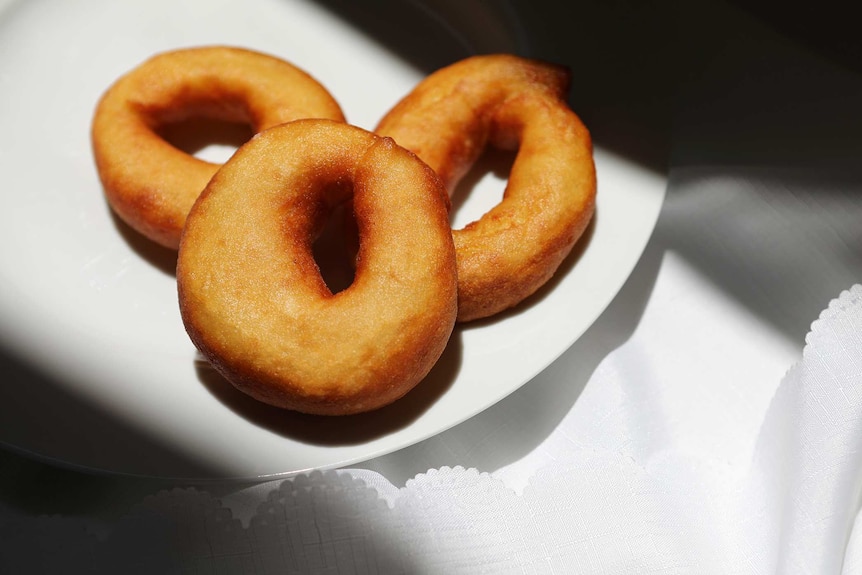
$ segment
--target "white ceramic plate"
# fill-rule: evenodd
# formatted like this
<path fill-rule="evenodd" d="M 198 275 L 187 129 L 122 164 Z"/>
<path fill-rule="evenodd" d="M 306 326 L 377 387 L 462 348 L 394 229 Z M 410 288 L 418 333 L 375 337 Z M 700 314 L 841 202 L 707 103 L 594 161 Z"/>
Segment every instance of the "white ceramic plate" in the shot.
<path fill-rule="evenodd" d="M 456 425 L 510 394 L 547 366 L 586 330 L 622 286 L 651 234 L 664 195 L 664 180 L 598 147 L 596 157 L 600 184 L 597 216 L 591 231 L 551 284 L 512 314 L 457 329 L 445 354 L 429 377 L 403 400 L 376 413 L 338 419 L 309 417 L 268 408 L 236 392 L 201 362 L 186 335 L 178 313 L 172 253 L 156 248 L 116 221 L 104 201 L 90 153 L 89 124 L 97 98 L 114 79 L 155 52 L 176 47 L 217 43 L 245 46 L 284 57 L 315 75 L 340 101 L 350 122 L 368 128 L 429 70 L 473 52 L 522 50 L 517 27 L 492 8 L 445 1 L 421 4 L 392 1 L 386 11 L 355 10 L 353 1 L 260 0 L 237 2 L 230 0 L 13 0 L 0 3 L 0 297 L 0 441 L 16 449 L 72 466 L 117 473 L 176 478 L 259 478 L 351 464 L 402 448 Z M 457 212 L 456 225 L 484 211 L 503 184 L 489 171 Z"/>

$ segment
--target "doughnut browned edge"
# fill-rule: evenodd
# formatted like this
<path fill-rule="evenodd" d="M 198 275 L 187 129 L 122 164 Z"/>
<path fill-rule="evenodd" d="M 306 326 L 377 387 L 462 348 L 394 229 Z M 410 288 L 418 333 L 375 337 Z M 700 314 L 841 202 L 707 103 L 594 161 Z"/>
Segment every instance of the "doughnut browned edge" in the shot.
<path fill-rule="evenodd" d="M 374 132 L 391 137 L 400 145 L 414 152 L 440 175 L 450 194 L 488 145 L 507 150 L 517 150 L 502 200 L 478 220 L 453 231 L 457 257 L 459 284 L 459 323 L 487 317 L 519 304 L 550 279 L 586 229 L 594 214 L 597 184 L 590 133 L 566 102 L 571 76 L 570 70 L 557 65 L 507 54 L 472 56 L 439 70 L 426 77 L 382 118 Z"/>
<path fill-rule="evenodd" d="M 377 409 L 402 397 L 427 375 L 447 345 L 457 314 L 456 263 L 442 183 L 432 169 L 389 139 L 348 124 L 323 120 L 299 120 L 263 131 L 238 149 L 211 180 L 189 213 L 178 253 L 177 277 L 181 315 L 191 340 L 215 368 L 238 389 L 263 402 L 286 409 L 320 415 L 345 415 Z M 334 295 L 327 286 L 312 253 L 312 244 L 333 208 L 351 200 L 360 237 L 354 283 Z"/>
<path fill-rule="evenodd" d="M 97 105 L 91 127 L 91 137 L 96 165 L 108 203 L 122 220 L 148 238 L 168 248 L 177 249 L 186 216 L 193 203 L 219 166 L 195 157 L 177 148 L 162 138 L 158 131 L 166 125 L 197 117 L 246 124 L 255 132 L 289 121 L 304 118 L 345 119 L 340 106 L 326 89 L 306 72 L 279 58 L 259 52 L 231 46 L 201 46 L 168 51 L 154 55 L 118 79 L 102 96 Z"/>

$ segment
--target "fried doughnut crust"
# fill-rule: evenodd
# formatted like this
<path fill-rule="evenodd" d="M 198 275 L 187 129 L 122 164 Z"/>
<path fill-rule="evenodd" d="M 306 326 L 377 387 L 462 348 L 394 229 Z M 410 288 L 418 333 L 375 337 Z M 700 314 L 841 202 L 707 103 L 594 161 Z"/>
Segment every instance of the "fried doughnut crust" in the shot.
<path fill-rule="evenodd" d="M 414 152 L 439 174 L 450 194 L 488 145 L 517 152 L 501 202 L 478 220 L 452 232 L 456 248 L 459 284 L 459 323 L 491 316 L 518 304 L 548 281 L 579 239 L 594 215 L 597 186 L 590 133 L 565 100 L 571 73 L 562 67 L 513 55 L 497 54 L 471 57 L 437 71 L 424 79 L 382 118 L 374 132 L 391 137 L 400 145 Z"/>
<path fill-rule="evenodd" d="M 454 244 L 449 227 L 443 184 L 429 167 L 392 141 L 348 124 L 323 120 L 299 120 L 263 131 L 241 147 L 213 177 L 189 213 L 178 253 L 177 279 L 181 314 L 190 338 L 212 365 L 240 390 L 265 403 L 311 414 L 342 415 L 374 410 L 399 399 L 423 379 L 442 354 L 454 326 L 457 310 L 457 284 Z M 358 229 L 359 247 L 354 282 L 335 295 L 327 287 L 312 253 L 313 242 L 333 207 L 351 200 Z"/>
<path fill-rule="evenodd" d="M 206 46 L 169 51 L 155 55 L 121 77 L 104 93 L 97 105 L 91 127 L 91 138 L 97 169 L 109 204 L 120 218 L 143 235 L 168 248 L 177 249 L 186 216 L 195 200 L 219 166 L 197 158 L 175 147 L 163 139 L 159 132 L 164 125 L 196 117 L 248 124 L 255 133 L 278 124 L 302 118 L 345 120 L 340 106 L 326 89 L 306 72 L 285 61 L 263 53 L 227 46 Z"/>

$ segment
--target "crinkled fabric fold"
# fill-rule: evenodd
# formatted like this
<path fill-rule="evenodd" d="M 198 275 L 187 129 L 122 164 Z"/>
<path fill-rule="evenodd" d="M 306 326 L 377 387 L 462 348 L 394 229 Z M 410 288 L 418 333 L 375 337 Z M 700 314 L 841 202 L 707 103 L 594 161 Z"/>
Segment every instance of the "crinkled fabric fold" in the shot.
<path fill-rule="evenodd" d="M 403 573 L 436 572 L 467 573 L 630 572 L 693 573 L 862 573 L 862 529 L 856 528 L 862 470 L 862 290 L 858 284 L 833 301 L 812 326 L 802 357 L 786 374 L 766 411 L 744 469 L 721 469 L 721 459 L 679 445 L 661 448 L 570 440 L 546 444 L 547 458 L 521 491 L 505 483 L 506 473 L 496 475 L 458 466 L 429 470 L 398 488 L 377 472 L 359 469 L 312 473 L 288 480 L 257 485 L 222 501 L 195 489 L 166 491 L 150 498 L 99 534 L 85 521 L 58 517 L 18 518 L 12 513 L 0 513 L 0 565 L 11 573 L 76 572 L 101 573 Z M 614 364 L 625 345 L 604 359 L 589 386 L 608 383 L 600 378 L 630 378 Z"/>
<path fill-rule="evenodd" d="M 765 573 L 841 573 L 848 541 L 853 541 L 846 554 L 858 565 L 857 555 L 862 551 L 858 534 L 851 540 L 862 491 L 862 286 L 856 285 L 831 303 L 814 324 L 807 338 L 802 360 L 789 371 L 769 408 L 759 438 L 743 509 L 759 513 L 746 517 L 747 537 L 752 541 L 762 540 L 764 548 L 774 551 L 762 557 Z M 849 561 L 845 573 L 859 571 Z"/>

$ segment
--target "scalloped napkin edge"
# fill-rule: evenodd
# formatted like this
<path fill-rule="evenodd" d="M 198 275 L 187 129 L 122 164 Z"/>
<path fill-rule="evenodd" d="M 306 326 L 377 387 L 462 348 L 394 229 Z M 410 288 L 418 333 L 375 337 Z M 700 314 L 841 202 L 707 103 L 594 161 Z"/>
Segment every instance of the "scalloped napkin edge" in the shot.
<path fill-rule="evenodd" d="M 0 566 L 14 567 L 16 572 L 48 572 L 75 564 L 95 573 L 125 571 L 158 572 L 180 568 L 209 572 L 240 570 L 245 573 L 399 573 L 432 568 L 467 573 L 479 566 L 491 572 L 546 572 L 554 569 L 627 573 L 635 566 L 672 572 L 725 573 L 773 572 L 862 573 L 862 527 L 854 529 L 862 482 L 862 285 L 855 285 L 831 302 L 811 327 L 801 361 L 789 369 L 766 412 L 748 474 L 736 481 L 715 473 L 711 463 L 688 454 L 667 453 L 657 461 L 639 462 L 625 453 L 580 446 L 539 470 L 521 495 L 490 474 L 460 467 L 441 467 L 416 476 L 400 489 L 374 471 L 355 469 L 312 473 L 247 489 L 228 502 L 196 489 L 173 489 L 145 499 L 133 510 L 109 526 L 96 526 L 86 519 L 55 517 L 28 518 L 0 521 Z"/>

